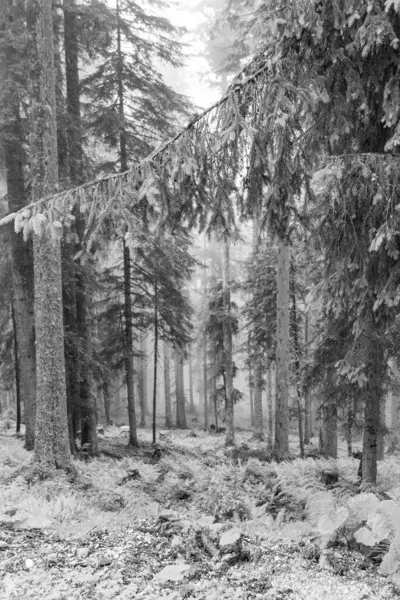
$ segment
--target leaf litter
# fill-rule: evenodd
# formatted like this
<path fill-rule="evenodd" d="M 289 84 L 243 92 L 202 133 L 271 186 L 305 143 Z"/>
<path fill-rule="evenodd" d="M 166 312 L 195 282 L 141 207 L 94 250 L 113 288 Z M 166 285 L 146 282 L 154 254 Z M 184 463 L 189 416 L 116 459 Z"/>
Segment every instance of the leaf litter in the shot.
<path fill-rule="evenodd" d="M 226 456 L 222 439 L 199 432 L 195 437 L 183 432 L 175 432 L 163 440 L 161 457 L 154 463 L 145 438 L 140 453 L 126 454 L 123 440 L 108 439 L 108 453 L 113 444 L 119 459 L 103 458 L 80 467 L 80 484 L 76 486 L 84 504 L 97 500 L 98 519 L 76 521 L 65 512 L 27 511 L 26 505 L 11 496 L 14 506 L 9 506 L 7 494 L 5 508 L 0 510 L 0 597 L 4 600 L 78 600 L 185 599 L 210 600 L 223 599 L 319 600 L 325 597 L 331 600 L 393 600 L 397 588 L 378 572 L 374 563 L 361 554 L 338 545 L 321 549 L 313 541 L 308 521 L 297 519 L 295 502 L 287 492 L 276 494 L 273 463 L 264 469 L 257 460 L 236 464 Z M 72 495 L 71 487 L 60 485 L 56 494 Z M 116 503 L 103 498 L 105 487 L 112 500 L 115 493 L 122 499 Z M 280 499 L 274 513 L 274 499 L 277 495 Z"/>

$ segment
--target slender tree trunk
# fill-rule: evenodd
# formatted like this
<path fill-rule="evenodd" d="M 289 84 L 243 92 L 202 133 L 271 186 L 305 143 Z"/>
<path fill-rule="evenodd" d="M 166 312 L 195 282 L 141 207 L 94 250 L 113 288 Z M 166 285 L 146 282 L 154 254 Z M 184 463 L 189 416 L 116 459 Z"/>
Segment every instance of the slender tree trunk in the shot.
<path fill-rule="evenodd" d="M 262 377 L 260 360 L 256 360 L 254 368 L 254 414 L 253 435 L 254 439 L 258 441 L 263 441 L 264 437 L 262 399 Z"/>
<path fill-rule="evenodd" d="M 124 357 L 128 404 L 129 438 L 129 446 L 138 447 L 137 429 L 136 418 L 134 392 L 134 378 L 133 355 L 132 299 L 131 292 L 131 271 L 130 254 L 129 249 L 123 240 L 124 270 L 124 302 L 125 334 Z"/>
<path fill-rule="evenodd" d="M 267 366 L 267 401 L 268 423 L 268 447 L 271 448 L 273 447 L 273 433 L 274 429 L 273 425 L 273 402 L 272 379 L 272 369 L 270 363 Z"/>
<path fill-rule="evenodd" d="M 263 421 L 262 394 L 262 347 L 255 348 L 254 361 L 254 377 L 253 388 L 254 392 L 253 396 L 254 408 L 254 419 L 252 425 L 254 439 L 260 441 L 264 440 Z M 259 209 L 257 205 L 253 216 L 252 249 L 254 263 L 258 260 L 259 244 Z M 257 327 L 255 323 L 253 327 Z"/>
<path fill-rule="evenodd" d="M 106 426 L 108 426 L 111 424 L 110 411 L 110 395 L 109 386 L 108 382 L 104 382 L 103 385 L 103 392 L 104 408 L 105 414 Z"/>
<path fill-rule="evenodd" d="M 61 277 L 61 245 L 58 235 L 51 235 L 49 227 L 44 226 L 41 236 L 34 234 L 33 246 L 34 250 L 35 310 L 37 365 L 37 409 L 35 451 L 35 462 L 46 468 L 71 469 L 71 458 L 69 446 L 65 378 Z M 52 10 L 52 0 L 41 0 L 29 4 L 29 22 L 31 26 L 31 77 L 30 81 L 31 113 L 31 172 L 32 200 L 34 201 L 57 191 L 58 178 L 56 112 Z"/>
<path fill-rule="evenodd" d="M 214 415 L 216 431 L 218 431 L 219 426 L 218 421 L 218 410 L 217 387 L 217 377 L 216 373 L 217 357 L 217 353 L 215 340 L 214 339 L 213 348 L 213 360 L 214 366 L 213 364 L 212 385 L 212 389 L 214 408 Z"/>
<path fill-rule="evenodd" d="M 181 353 L 177 350 L 175 350 L 175 365 L 176 387 L 176 424 L 178 428 L 183 429 L 187 428 L 186 420 L 185 407 L 185 400 L 183 382 L 183 362 Z"/>
<path fill-rule="evenodd" d="M 311 413 L 311 389 L 309 385 L 305 389 L 305 400 L 304 423 L 304 444 L 309 444 L 310 442 L 312 432 Z M 310 323 L 309 316 L 306 312 L 305 318 L 304 333 L 305 357 L 307 361 L 310 354 L 310 350 L 309 346 L 310 342 Z"/>
<path fill-rule="evenodd" d="M 251 366 L 249 368 L 249 376 L 248 374 L 249 382 L 249 391 L 250 413 L 250 421 L 251 427 L 253 430 L 254 424 L 254 403 L 253 382 L 253 374 Z"/>
<path fill-rule="evenodd" d="M 138 385 L 140 396 L 140 405 L 141 415 L 140 426 L 145 428 L 146 424 L 147 404 L 147 360 L 146 356 L 147 348 L 147 341 L 145 332 L 141 332 L 140 337 L 140 350 L 141 356 L 139 362 L 139 370 Z"/>
<path fill-rule="evenodd" d="M 289 341 L 289 250 L 287 242 L 279 237 L 278 242 L 277 271 L 277 337 L 276 360 L 276 403 L 275 426 L 275 450 L 278 456 L 283 457 L 289 455 L 289 439 L 288 435 L 289 423 L 288 413 L 289 387 L 289 366 L 290 362 Z"/>
<path fill-rule="evenodd" d="M 190 411 L 194 411 L 194 403 L 193 382 L 193 373 L 192 356 L 193 355 L 189 354 L 188 359 L 188 363 L 189 385 L 189 401 Z"/>
<path fill-rule="evenodd" d="M 226 393 L 226 404 L 225 408 L 226 414 L 226 434 L 225 445 L 228 446 L 234 445 L 235 441 L 234 422 L 233 378 L 233 353 L 231 317 L 230 273 L 229 240 L 225 237 L 223 243 L 223 255 L 222 268 L 224 308 L 223 333 L 223 339 L 225 359 Z"/>
<path fill-rule="evenodd" d="M 15 379 L 16 401 L 16 433 L 19 434 L 21 425 L 21 404 L 20 381 L 21 377 L 19 359 L 19 354 L 17 338 L 16 325 L 16 320 L 15 316 L 14 303 L 11 304 L 12 318 L 13 330 L 14 352 Z"/>
<path fill-rule="evenodd" d="M 204 425 L 205 431 L 208 431 L 209 425 L 208 400 L 208 388 L 207 365 L 207 342 L 206 337 L 204 334 L 203 343 L 203 398 L 204 420 Z"/>
<path fill-rule="evenodd" d="M 172 418 L 171 395 L 170 370 L 170 351 L 167 342 L 164 342 L 164 380 L 165 402 L 165 424 L 167 428 L 172 427 Z"/>
<path fill-rule="evenodd" d="M 152 424 L 153 444 L 157 443 L 156 442 L 156 420 L 157 398 L 157 372 L 158 350 L 158 294 L 157 281 L 155 281 L 154 288 L 154 295 L 155 293 L 154 302 L 154 355 L 153 396 L 153 407 Z"/>
<path fill-rule="evenodd" d="M 21 233 L 17 234 L 12 230 L 11 237 L 12 271 L 13 285 L 13 305 L 15 313 L 15 332 L 17 341 L 20 372 L 20 394 L 24 408 L 25 436 L 25 448 L 32 451 L 34 447 L 36 412 L 36 361 L 34 299 L 33 250 L 31 241 L 24 242 Z M 8 208 L 10 212 L 16 212 L 26 204 L 26 196 L 24 182 L 22 137 L 22 129 L 18 101 L 18 97 L 9 100 L 13 114 L 13 118 L 9 131 L 5 132 L 3 139 L 7 177 L 7 186 Z"/>
<path fill-rule="evenodd" d="M 297 305 L 295 289 L 295 275 L 293 259 L 290 264 L 290 285 L 291 307 L 291 320 L 293 341 L 294 359 L 293 364 L 296 383 L 297 409 L 298 415 L 298 426 L 299 438 L 300 454 L 301 458 L 304 458 L 304 446 L 303 423 L 302 390 L 301 384 L 300 359 L 301 351 L 299 337 L 299 332 L 297 310 Z"/>
<path fill-rule="evenodd" d="M 125 370 L 127 387 L 128 405 L 128 411 L 130 434 L 129 444 L 134 447 L 138 446 L 134 391 L 133 345 L 132 293 L 131 292 L 131 263 L 130 252 L 124 240 L 123 245 L 124 267 L 124 303 L 125 325 Z M 121 171 L 126 171 L 128 167 L 127 142 L 125 123 L 124 92 L 122 74 L 123 63 L 121 43 L 120 14 L 119 3 L 117 0 L 117 52 L 118 56 L 117 67 L 118 89 L 118 102 L 120 122 L 119 150 Z"/>

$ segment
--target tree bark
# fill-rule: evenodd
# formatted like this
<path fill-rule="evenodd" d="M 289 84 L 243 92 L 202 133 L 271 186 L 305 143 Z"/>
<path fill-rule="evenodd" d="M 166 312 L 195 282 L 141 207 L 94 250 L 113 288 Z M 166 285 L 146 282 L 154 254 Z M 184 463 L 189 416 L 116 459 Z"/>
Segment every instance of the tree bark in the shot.
<path fill-rule="evenodd" d="M 207 365 L 207 342 L 206 337 L 204 334 L 203 343 L 203 400 L 204 422 L 204 428 L 206 432 L 209 427 L 209 423 L 208 400 L 208 388 Z"/>
<path fill-rule="evenodd" d="M 183 361 L 181 353 L 177 350 L 175 350 L 175 364 L 176 398 L 176 424 L 177 428 L 183 429 L 187 428 L 186 420 L 185 401 L 183 381 Z"/>
<path fill-rule="evenodd" d="M 376 332 L 376 328 L 375 317 L 373 311 L 373 301 L 372 297 L 365 309 L 364 328 L 364 334 L 361 338 L 360 342 L 360 346 L 367 379 L 363 394 L 364 400 L 364 425 L 362 471 L 363 480 L 368 483 L 376 484 L 377 473 L 378 441 L 380 425 L 380 401 L 383 396 L 382 385 L 384 371 L 386 366 L 385 356 Z"/>
<path fill-rule="evenodd" d="M 13 330 L 14 352 L 15 387 L 16 393 L 16 433 L 19 434 L 21 425 L 21 402 L 20 383 L 21 377 L 19 361 L 19 354 L 17 338 L 16 327 L 16 323 L 15 312 L 13 302 L 11 305 L 12 318 Z"/>
<path fill-rule="evenodd" d="M 300 361 L 301 351 L 299 337 L 299 332 L 297 310 L 296 292 L 295 287 L 295 273 L 293 261 L 290 261 L 290 285 L 291 307 L 291 319 L 293 342 L 294 359 L 293 363 L 295 378 L 297 403 L 299 442 L 301 458 L 304 458 L 304 446 L 303 423 L 302 390 L 301 382 Z"/>
<path fill-rule="evenodd" d="M 254 412 L 253 435 L 254 439 L 261 442 L 264 438 L 263 418 L 262 397 L 262 380 L 261 365 L 259 360 L 257 360 L 254 367 Z"/>
<path fill-rule="evenodd" d="M 92 337 L 91 324 L 90 293 L 88 289 L 83 266 L 80 264 L 75 266 L 76 292 L 76 325 L 82 349 L 79 362 L 79 369 L 74 370 L 76 365 L 71 365 L 71 377 L 78 375 L 80 406 L 75 405 L 73 421 L 80 419 L 81 439 L 81 444 L 87 444 L 89 454 L 96 455 L 98 451 L 97 430 L 97 418 L 96 405 L 94 398 L 92 360 Z M 81 112 L 80 107 L 79 76 L 79 47 L 76 5 L 75 0 L 64 0 L 64 37 L 68 124 L 67 131 L 69 176 L 72 184 L 78 186 L 84 181 Z M 80 242 L 74 250 L 78 251 L 81 247 L 85 228 L 85 221 L 78 207 L 75 213 L 76 219 L 76 229 Z M 71 382 L 71 386 L 76 386 L 75 382 Z M 72 321 L 69 326 L 75 327 Z M 74 398 L 70 401 L 75 403 Z"/>
<path fill-rule="evenodd" d="M 190 410 L 194 412 L 194 401 L 193 380 L 193 369 L 192 360 L 192 356 L 189 352 L 188 360 L 188 364 L 189 384 L 189 402 Z"/>
<path fill-rule="evenodd" d="M 267 366 L 267 383 L 266 388 L 267 392 L 267 401 L 268 423 L 268 447 L 271 448 L 273 447 L 273 433 L 274 429 L 273 424 L 273 402 L 272 379 L 272 369 L 270 363 Z"/>
<path fill-rule="evenodd" d="M 132 310 L 131 273 L 131 266 L 129 249 L 123 240 L 124 272 L 124 306 L 125 326 L 124 331 L 125 335 L 124 356 L 127 391 L 128 407 L 129 435 L 129 445 L 133 447 L 138 447 L 137 429 L 135 405 L 134 392 L 134 377 L 133 354 L 133 333 Z"/>
<path fill-rule="evenodd" d="M 164 340 L 164 381 L 165 403 L 165 424 L 167 428 L 172 427 L 172 418 L 171 395 L 170 370 L 170 352 L 168 344 Z"/>
<path fill-rule="evenodd" d="M 276 402 L 275 425 L 275 451 L 279 457 L 286 457 L 289 453 L 289 443 L 288 430 L 289 426 L 288 411 L 289 389 L 289 366 L 290 362 L 289 343 L 289 248 L 286 240 L 279 238 L 278 243 L 277 268 L 277 337 L 276 360 Z"/>
<path fill-rule="evenodd" d="M 15 330 L 17 342 L 20 373 L 20 393 L 24 410 L 25 434 L 25 448 L 32 451 L 34 447 L 36 412 L 36 357 L 35 334 L 33 249 L 31 240 L 24 242 L 22 235 L 11 231 L 11 246 L 13 290 L 13 305 L 15 313 Z M 27 202 L 24 183 L 22 130 L 18 96 L 14 96 L 10 101 L 13 113 L 13 117 L 9 130 L 5 132 L 3 139 L 5 158 L 7 185 L 8 208 L 10 212 L 15 212 L 22 208 Z"/>
<path fill-rule="evenodd" d="M 217 387 L 217 376 L 216 372 L 217 358 L 217 353 L 215 340 L 214 339 L 213 348 L 213 364 L 214 362 L 212 377 L 212 390 L 214 409 L 214 417 L 216 430 L 217 432 L 219 427 L 218 418 L 218 410 Z"/>
<path fill-rule="evenodd" d="M 103 383 L 103 392 L 104 406 L 105 416 L 106 426 L 107 426 L 111 425 L 110 410 L 110 396 L 109 385 L 107 381 Z"/>
<path fill-rule="evenodd" d="M 153 444 L 157 443 L 156 442 L 156 419 L 157 397 L 157 372 L 158 350 L 158 294 L 157 281 L 155 281 L 154 286 L 154 359 L 153 382 L 153 405 L 152 426 Z"/>
<path fill-rule="evenodd" d="M 146 424 L 147 404 L 147 359 L 146 355 L 147 349 L 147 341 L 145 332 L 140 332 L 140 352 L 138 381 L 139 396 L 141 415 L 140 426 L 145 428 Z"/>
<path fill-rule="evenodd" d="M 338 441 L 337 412 L 337 404 L 334 395 L 330 393 L 325 399 L 323 410 L 323 437 L 324 443 L 323 448 L 325 456 L 337 459 Z"/>
<path fill-rule="evenodd" d="M 380 427 L 378 437 L 377 460 L 380 461 L 384 460 L 385 452 L 385 442 L 386 420 L 386 398 L 382 397 L 379 407 L 379 419 Z"/>
<path fill-rule="evenodd" d="M 223 339 L 225 359 L 226 393 L 225 420 L 226 418 L 226 432 L 225 445 L 230 446 L 235 444 L 234 420 L 233 378 L 233 346 L 232 342 L 231 309 L 230 276 L 230 267 L 229 244 L 228 238 L 224 237 L 223 246 L 222 276 L 223 280 L 224 319 L 223 322 Z"/>
<path fill-rule="evenodd" d="M 34 461 L 45 468 L 71 469 L 71 458 L 69 446 L 65 378 L 61 275 L 61 250 L 60 237 L 56 229 L 45 226 L 41 236 L 34 234 L 33 244 L 34 254 L 35 304 L 36 345 L 37 357 L 37 409 L 35 451 Z M 56 104 L 55 91 L 52 4 L 51 0 L 35 0 L 29 4 L 29 21 L 31 25 L 31 73 L 30 86 L 31 108 L 30 114 L 31 124 L 31 166 L 32 200 L 34 201 L 57 191 L 58 176 L 57 153 Z"/>

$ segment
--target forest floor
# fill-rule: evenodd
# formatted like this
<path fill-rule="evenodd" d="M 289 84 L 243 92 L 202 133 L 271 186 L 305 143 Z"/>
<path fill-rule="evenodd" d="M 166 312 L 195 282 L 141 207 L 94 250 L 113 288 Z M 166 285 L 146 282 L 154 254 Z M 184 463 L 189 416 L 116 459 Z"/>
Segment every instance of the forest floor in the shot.
<path fill-rule="evenodd" d="M 264 447 L 251 441 L 249 431 L 236 434 L 241 456 L 224 449 L 224 435 L 210 435 L 198 430 L 163 431 L 159 434 L 161 455 L 153 454 L 150 430 L 139 430 L 140 450 L 127 449 L 127 438 L 116 428 L 109 428 L 100 439 L 101 457 L 90 461 L 76 461 L 78 476 L 71 478 L 64 476 L 42 480 L 27 477 L 25 468 L 31 459 L 21 440 L 3 432 L 0 436 L 0 599 L 5 600 L 151 600 L 192 598 L 196 600 L 232 599 L 309 600 L 392 600 L 397 594 L 394 584 L 378 573 L 377 565 L 358 549 L 350 549 L 338 538 L 321 553 L 315 543 L 315 532 L 307 516 L 310 499 L 325 492 L 320 478 L 322 470 L 333 465 L 330 461 L 309 459 L 277 464 L 263 462 Z M 341 458 L 336 463 L 342 493 L 354 494 L 358 463 L 353 459 Z M 393 488 L 400 486 L 400 471 L 393 459 L 389 458 L 380 465 L 380 487 Z"/>

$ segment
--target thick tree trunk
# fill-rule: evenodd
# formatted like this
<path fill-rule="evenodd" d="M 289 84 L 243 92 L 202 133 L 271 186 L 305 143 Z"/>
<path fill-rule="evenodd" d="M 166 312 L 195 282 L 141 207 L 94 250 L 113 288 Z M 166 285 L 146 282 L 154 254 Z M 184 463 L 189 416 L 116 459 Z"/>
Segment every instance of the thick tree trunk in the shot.
<path fill-rule="evenodd" d="M 175 350 L 175 371 L 176 393 L 176 424 L 177 428 L 183 429 L 187 428 L 186 420 L 185 403 L 184 389 L 183 382 L 183 361 L 181 353 L 177 350 Z"/>
<path fill-rule="evenodd" d="M 235 444 L 234 420 L 233 378 L 233 346 L 232 342 L 231 309 L 230 274 L 230 264 L 229 241 L 225 236 L 223 243 L 222 277 L 223 281 L 224 318 L 223 323 L 223 340 L 225 359 L 226 395 L 225 417 L 226 431 L 225 445 L 230 446 Z"/>
<path fill-rule="evenodd" d="M 311 389 L 308 384 L 304 391 L 305 398 L 304 399 L 304 444 L 309 445 L 312 434 L 311 397 Z M 308 316 L 307 312 L 305 316 L 304 333 L 304 339 L 305 355 L 306 361 L 310 354 L 310 333 L 311 327 L 309 314 Z"/>
<path fill-rule="evenodd" d="M 131 282 L 131 266 L 129 249 L 123 241 L 124 271 L 124 307 L 125 327 L 124 331 L 125 335 L 124 353 L 125 371 L 127 389 L 128 409 L 129 433 L 129 445 L 133 447 L 138 447 L 137 429 L 134 392 L 134 378 L 133 355 L 133 340 L 132 305 Z"/>
<path fill-rule="evenodd" d="M 380 425 L 380 403 L 383 397 L 382 383 L 386 367 L 386 363 L 383 350 L 376 334 L 376 327 L 371 298 L 370 303 L 366 308 L 366 313 L 364 327 L 365 332 L 362 340 L 360 340 L 360 346 L 366 373 L 367 379 L 366 385 L 363 389 L 364 407 L 364 426 L 363 447 L 362 470 L 363 480 L 368 483 L 376 484 L 377 472 L 378 444 Z"/>
<path fill-rule="evenodd" d="M 205 335 L 203 341 L 203 400 L 204 422 L 204 428 L 206 432 L 209 427 L 209 423 L 208 400 L 208 387 L 207 364 L 207 340 Z"/>
<path fill-rule="evenodd" d="M 279 238 L 278 243 L 277 268 L 277 337 L 276 360 L 276 403 L 275 426 L 275 451 L 279 457 L 286 457 L 289 453 L 289 439 L 288 435 L 289 425 L 288 411 L 289 391 L 289 366 L 290 362 L 289 341 L 289 248 L 286 240 Z"/>
<path fill-rule="evenodd" d="M 325 399 L 325 403 L 323 407 L 323 438 L 324 442 L 323 446 L 324 454 L 328 457 L 337 458 L 338 443 L 337 410 L 337 405 L 335 397 L 331 394 Z"/>
<path fill-rule="evenodd" d="M 51 234 L 47 226 L 41 236 L 34 234 L 33 246 L 34 250 L 35 310 L 37 365 L 37 409 L 35 451 L 35 462 L 46 468 L 71 469 L 71 457 L 69 448 L 64 353 L 61 276 L 61 246 L 59 237 Z M 40 0 L 29 4 L 29 21 L 31 25 L 31 101 L 31 166 L 32 200 L 37 200 L 57 191 L 58 178 L 56 112 L 52 10 L 52 0 Z"/>
<path fill-rule="evenodd" d="M 165 424 L 167 428 L 172 427 L 172 418 L 171 395 L 170 368 L 170 351 L 167 342 L 164 342 L 164 384 L 165 406 Z"/>
<path fill-rule="evenodd" d="M 15 313 L 15 329 L 18 348 L 20 393 L 24 408 L 25 436 L 25 446 L 27 450 L 33 450 L 34 446 L 36 413 L 36 359 L 35 336 L 33 252 L 31 241 L 24 242 L 21 233 L 17 234 L 12 231 L 11 236 L 12 269 L 13 287 L 13 305 Z M 16 212 L 26 204 L 26 198 L 24 182 L 22 137 L 22 130 L 18 102 L 18 97 L 13 97 L 10 101 L 13 112 L 13 118 L 9 131 L 4 132 L 4 144 L 7 184 L 8 208 L 10 212 Z"/>
<path fill-rule="evenodd" d="M 78 380 L 80 399 L 80 407 L 76 405 L 75 400 L 71 398 L 70 402 L 75 404 L 73 423 L 80 417 L 81 445 L 87 445 L 88 453 L 95 456 L 98 452 L 97 431 L 97 413 L 94 398 L 92 363 L 92 343 L 90 293 L 88 289 L 83 266 L 78 264 L 75 268 L 76 287 L 76 312 L 77 328 L 82 348 L 79 364 L 79 370 L 74 371 L 75 365 L 71 365 L 71 377 L 78 375 Z M 84 181 L 83 164 L 82 133 L 79 84 L 79 66 L 78 62 L 79 52 L 77 13 L 74 0 L 64 0 L 64 37 L 68 125 L 67 130 L 69 175 L 72 185 L 80 185 Z M 85 221 L 78 208 L 76 214 L 76 228 L 81 244 L 74 250 L 78 251 L 81 247 L 85 226 Z M 71 386 L 76 386 L 75 382 L 71 382 Z M 70 326 L 74 327 L 74 323 L 70 322 Z"/>

